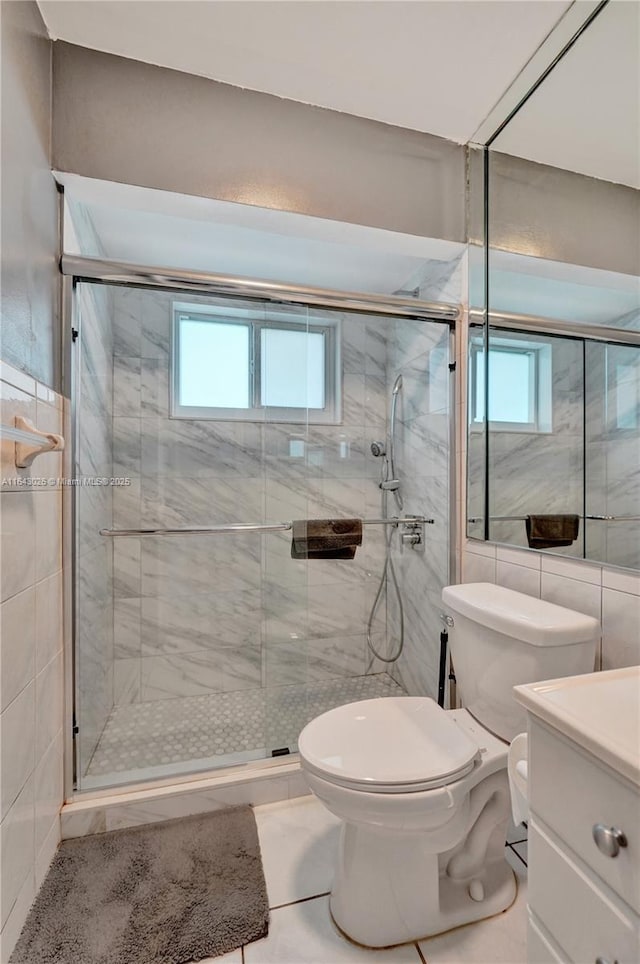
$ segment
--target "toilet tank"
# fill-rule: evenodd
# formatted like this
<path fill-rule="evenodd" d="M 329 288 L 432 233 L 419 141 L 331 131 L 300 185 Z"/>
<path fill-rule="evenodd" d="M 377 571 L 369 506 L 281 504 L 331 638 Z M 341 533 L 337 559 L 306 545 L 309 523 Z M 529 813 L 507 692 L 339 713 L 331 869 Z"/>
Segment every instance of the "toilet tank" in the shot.
<path fill-rule="evenodd" d="M 600 636 L 600 623 L 590 616 L 490 583 L 473 583 L 444 587 L 442 594 L 445 612 L 453 618 L 453 625 L 449 629 L 449 642 L 458 690 L 464 707 L 485 727 L 500 738 L 509 741 L 526 728 L 526 713 L 513 698 L 512 690 L 515 685 L 593 672 L 597 642 Z"/>

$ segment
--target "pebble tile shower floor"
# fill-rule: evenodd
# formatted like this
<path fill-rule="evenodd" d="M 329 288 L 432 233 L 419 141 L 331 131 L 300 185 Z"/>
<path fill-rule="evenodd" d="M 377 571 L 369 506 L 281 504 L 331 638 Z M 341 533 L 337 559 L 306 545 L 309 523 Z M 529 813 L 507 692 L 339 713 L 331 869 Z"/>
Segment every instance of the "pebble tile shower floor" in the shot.
<path fill-rule="evenodd" d="M 272 750 L 287 747 L 293 752 L 296 748 L 298 735 L 307 722 L 329 709 L 355 701 L 373 698 L 404 695 L 404 690 L 385 673 L 313 683 L 161 700 L 117 706 L 111 712 L 86 773 L 88 779 L 164 766 L 170 772 L 172 765 L 193 761 L 195 768 L 234 762 L 226 758 L 239 754 L 251 754 L 255 757 L 269 756 Z"/>

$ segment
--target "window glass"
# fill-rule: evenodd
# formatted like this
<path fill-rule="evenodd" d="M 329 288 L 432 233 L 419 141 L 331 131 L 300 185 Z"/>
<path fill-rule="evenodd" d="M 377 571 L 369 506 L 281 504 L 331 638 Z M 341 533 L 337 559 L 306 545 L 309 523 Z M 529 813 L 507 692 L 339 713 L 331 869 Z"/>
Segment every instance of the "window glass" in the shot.
<path fill-rule="evenodd" d="M 534 374 L 534 367 L 529 352 L 491 349 L 489 353 L 489 420 L 499 422 L 529 423 L 534 421 L 530 403 L 533 393 L 531 381 Z"/>
<path fill-rule="evenodd" d="M 179 391 L 179 402 L 180 406 L 231 408 L 249 408 L 250 329 L 248 325 L 200 320 L 179 319 L 180 354 Z"/>
<path fill-rule="evenodd" d="M 233 305 L 173 303 L 173 350 L 171 362 L 171 416 L 177 418 L 259 421 L 326 424 L 340 424 L 342 411 L 341 324 L 338 316 L 316 312 L 312 328 L 302 312 L 273 308 L 258 310 L 252 305 Z"/>
<path fill-rule="evenodd" d="M 325 378 L 325 339 L 322 333 L 268 327 L 261 330 L 261 401 L 262 406 L 277 407 L 323 409 L 325 404 L 324 394 Z"/>

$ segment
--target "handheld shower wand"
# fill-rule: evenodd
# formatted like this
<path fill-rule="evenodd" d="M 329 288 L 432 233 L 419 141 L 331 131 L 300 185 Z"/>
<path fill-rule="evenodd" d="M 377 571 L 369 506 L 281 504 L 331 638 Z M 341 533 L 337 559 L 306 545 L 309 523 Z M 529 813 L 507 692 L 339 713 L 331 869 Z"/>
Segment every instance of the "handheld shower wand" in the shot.
<path fill-rule="evenodd" d="M 395 445 L 396 423 L 396 412 L 398 397 L 403 385 L 403 377 L 400 373 L 396 379 L 393 386 L 391 396 L 391 405 L 389 429 L 388 442 L 388 462 L 390 478 L 387 478 L 381 486 L 393 490 L 396 503 L 399 510 L 403 510 L 403 500 L 399 490 L 400 483 L 397 478 L 395 467 Z"/>

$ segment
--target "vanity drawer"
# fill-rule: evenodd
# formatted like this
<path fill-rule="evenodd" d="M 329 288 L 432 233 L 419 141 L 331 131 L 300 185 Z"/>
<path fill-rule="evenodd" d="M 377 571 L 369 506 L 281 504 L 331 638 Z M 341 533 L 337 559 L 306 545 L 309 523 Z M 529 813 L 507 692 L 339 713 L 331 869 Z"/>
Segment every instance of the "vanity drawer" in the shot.
<path fill-rule="evenodd" d="M 527 964 L 568 964 L 567 959 L 561 955 L 561 952 L 554 947 L 549 939 L 542 931 L 541 927 L 530 911 L 528 915 L 527 940 Z"/>
<path fill-rule="evenodd" d="M 640 912 L 640 798 L 632 785 L 571 742 L 549 730 L 535 719 L 530 719 L 530 759 L 530 807 L 533 814 L 537 815 L 636 912 Z M 601 853 L 593 838 L 593 827 L 597 824 L 618 828 L 625 834 L 628 846 L 620 849 L 616 858 Z"/>
<path fill-rule="evenodd" d="M 590 964 L 600 959 L 621 964 L 636 964 L 640 957 L 639 925 L 640 919 L 613 894 L 609 892 L 587 870 L 580 867 L 547 835 L 534 818 L 530 822 L 529 837 L 529 865 L 530 869 L 528 893 L 529 907 L 553 937 L 570 961 L 580 964 Z"/>

